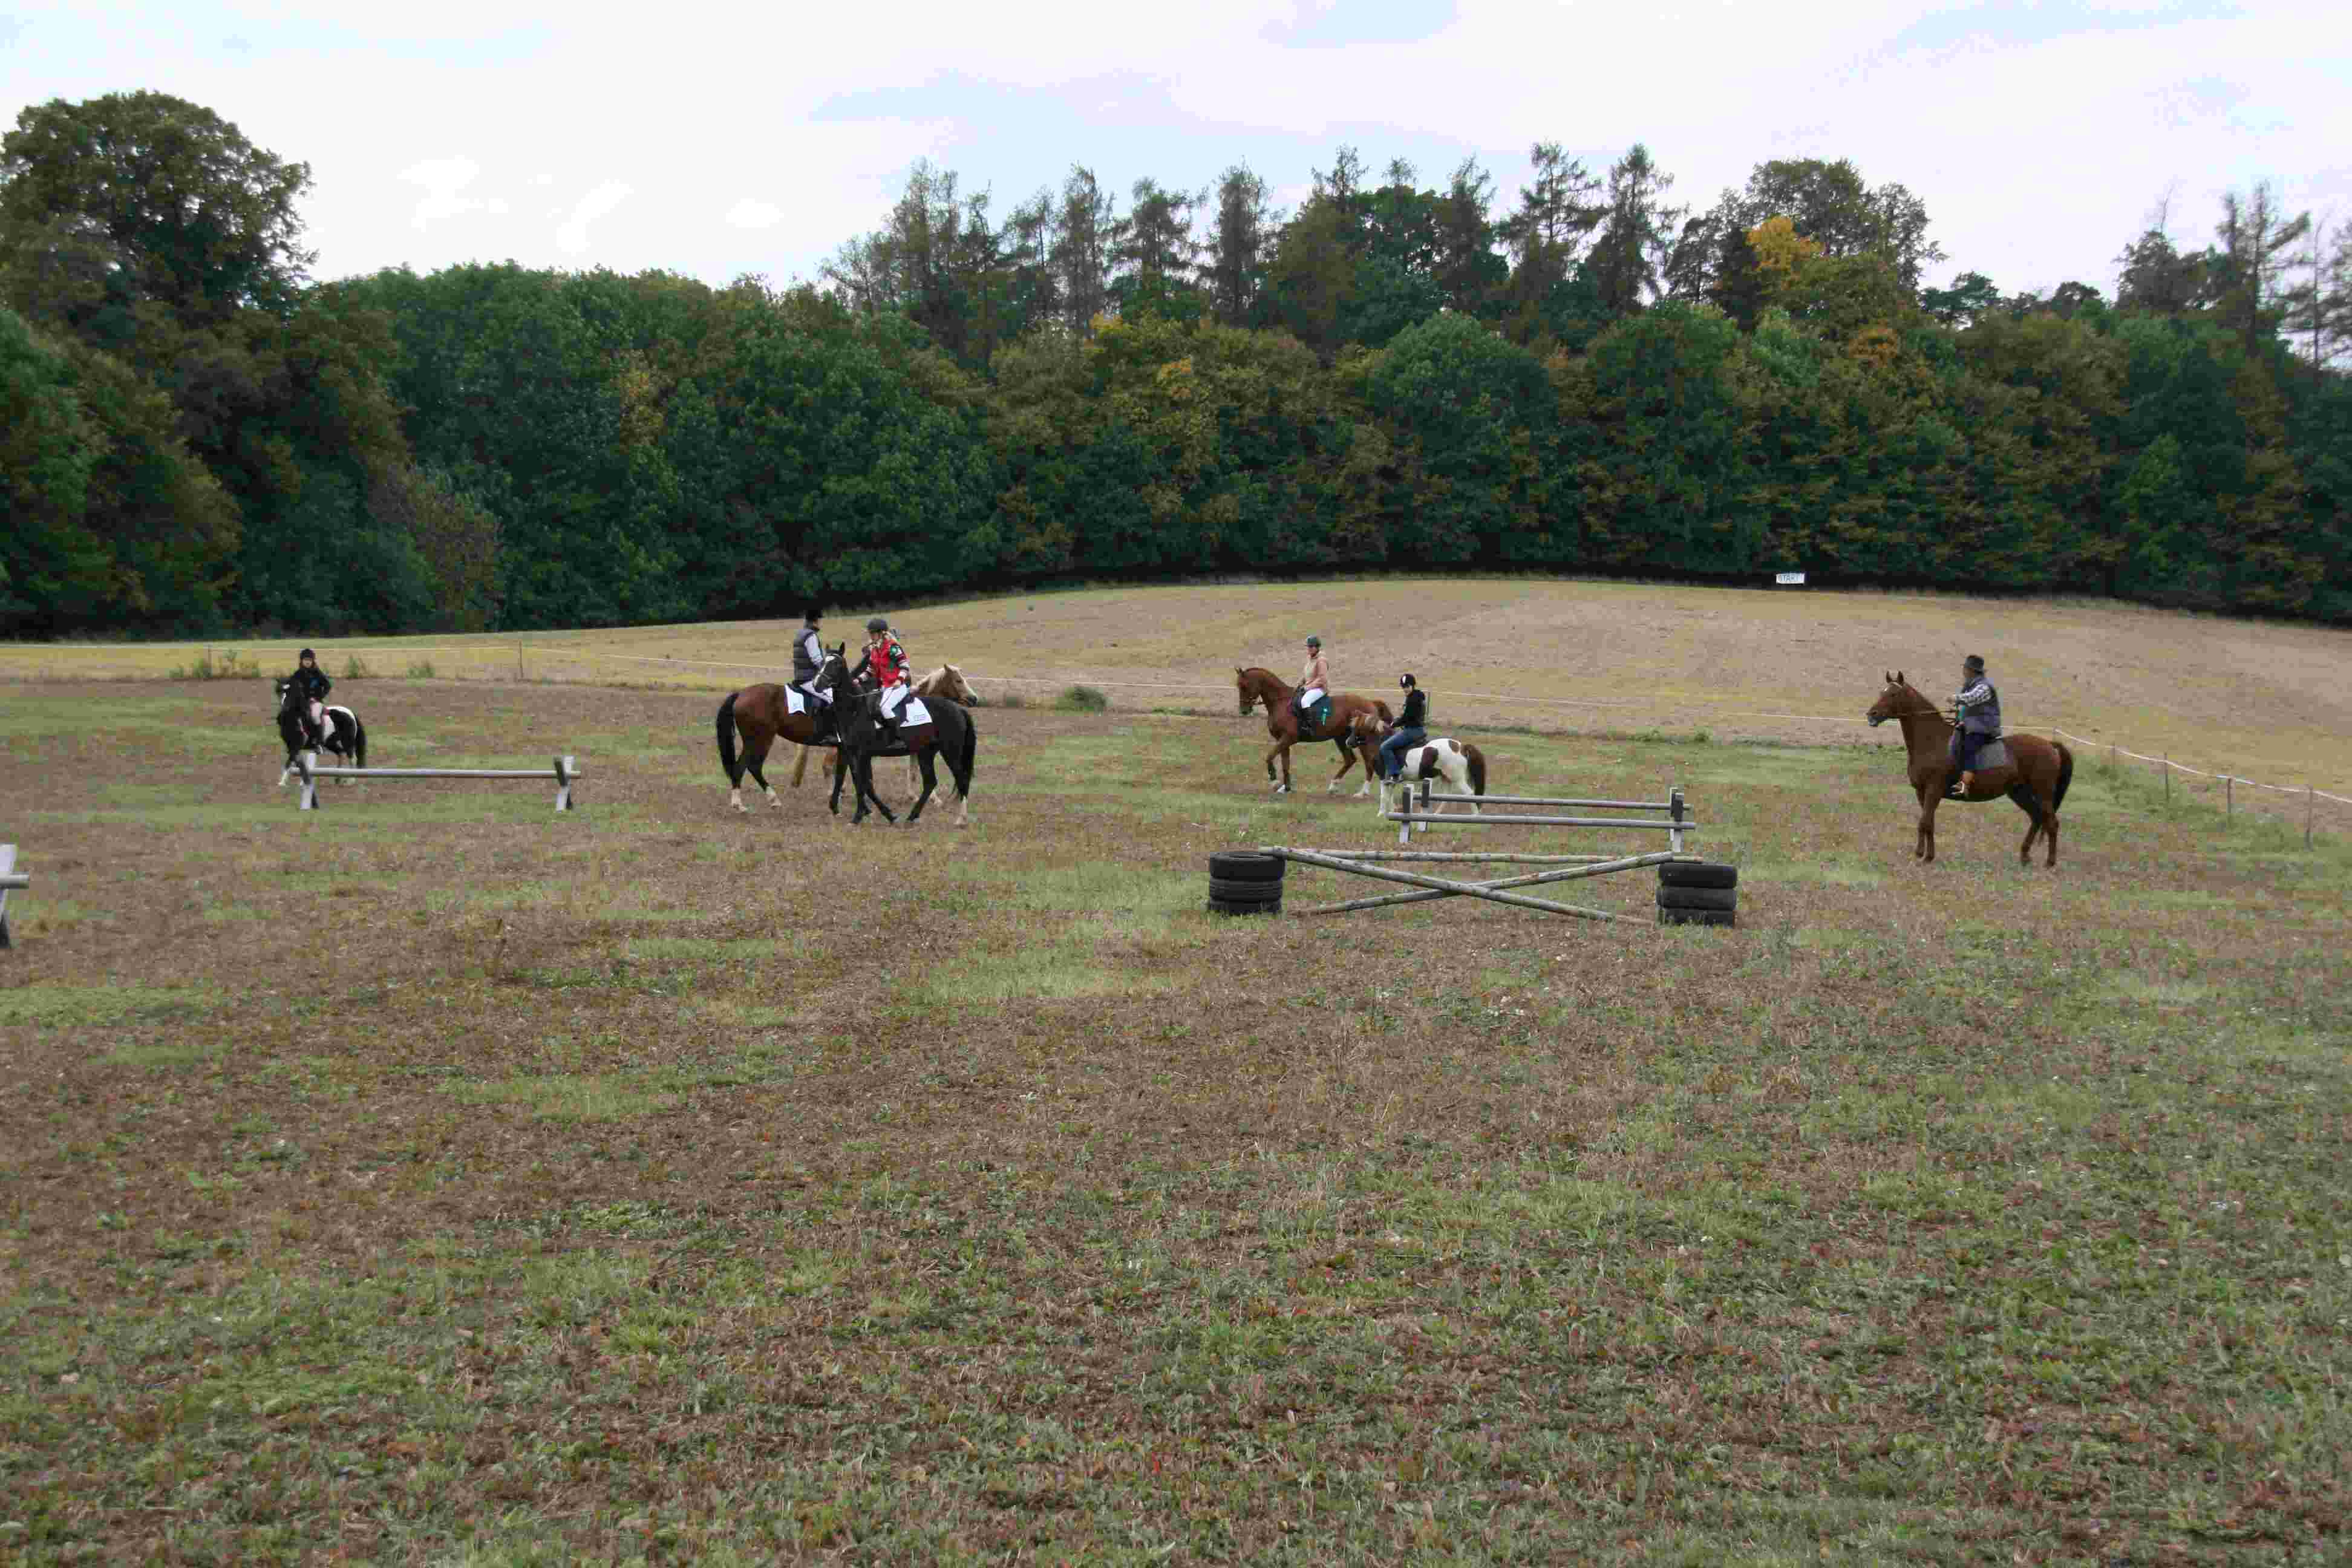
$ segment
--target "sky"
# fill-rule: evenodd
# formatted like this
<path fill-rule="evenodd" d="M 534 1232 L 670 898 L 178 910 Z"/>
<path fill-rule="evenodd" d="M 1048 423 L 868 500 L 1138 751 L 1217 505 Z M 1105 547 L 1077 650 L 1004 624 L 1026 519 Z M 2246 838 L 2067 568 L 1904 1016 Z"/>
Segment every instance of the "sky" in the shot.
<path fill-rule="evenodd" d="M 904 0 L 879 12 L 851 5 L 653 7 L 429 0 L 366 7 L 262 0 L 139 5 L 0 0 L 0 125 L 31 104 L 149 89 L 202 103 L 279 157 L 310 163 L 315 184 L 300 205 L 316 279 L 509 258 L 531 267 L 811 280 L 843 242 L 879 226 L 915 160 L 927 157 L 1005 212 L 1081 162 L 1122 199 L 1138 178 L 1198 190 L 1244 162 L 1294 210 L 1345 144 L 1377 172 L 1402 156 L 1433 187 L 1467 157 L 1494 175 L 1498 216 L 1515 204 L 1535 141 L 1558 141 L 1598 174 L 1638 140 L 1677 182 L 1670 197 L 1703 210 L 1766 158 L 1851 158 L 1872 185 L 1898 181 L 1924 200 L 1947 259 L 1927 280 L 1979 270 L 2007 293 L 2081 279 L 2112 293 L 2116 256 L 2165 202 L 2178 244 L 2207 243 L 2224 192 L 2272 181 L 2288 209 L 2352 225 L 2352 32 L 2333 5 L 2142 0 L 2000 0 L 1958 7 L 1854 3 L 1597 5 L 1494 0 L 1203 0 L 1152 12 L 1059 0 Z"/>

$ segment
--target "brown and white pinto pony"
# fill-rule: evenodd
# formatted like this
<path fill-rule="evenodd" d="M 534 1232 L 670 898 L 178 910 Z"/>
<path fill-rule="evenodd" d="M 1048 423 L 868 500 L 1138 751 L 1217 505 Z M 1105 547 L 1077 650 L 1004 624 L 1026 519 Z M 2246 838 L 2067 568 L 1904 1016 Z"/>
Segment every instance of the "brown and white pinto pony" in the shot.
<path fill-rule="evenodd" d="M 1396 809 L 1410 811 L 1416 783 L 1444 779 L 1451 787 L 1451 794 L 1433 789 L 1431 799 L 1435 812 L 1443 814 L 1451 799 L 1468 798 L 1472 815 L 1481 811 L 1476 800 L 1487 791 L 1486 760 L 1477 746 L 1442 737 L 1402 752 L 1400 775 L 1393 787 L 1402 793 Z M 1390 808 L 1390 784 L 1382 781 L 1376 802 L 1376 810 L 1384 816 Z"/>
<path fill-rule="evenodd" d="M 912 695 L 929 700 L 939 699 L 951 700 L 968 709 L 981 705 L 979 697 L 957 666 L 946 663 L 912 683 Z M 908 755 L 908 795 L 916 795 L 921 787 L 921 771 L 915 758 Z M 800 786 L 809 748 L 803 747 L 790 781 L 794 787 Z M 840 766 L 838 749 L 831 749 L 824 767 L 828 782 Z"/>
<path fill-rule="evenodd" d="M 1899 721 L 1907 749 L 1906 776 L 1920 805 L 1914 857 L 1924 863 L 1935 860 L 1935 816 L 1957 771 L 1950 757 L 1954 727 L 1936 703 L 1909 685 L 1901 670 L 1884 673 L 1885 688 L 1864 717 L 1873 728 L 1890 719 Z M 2020 849 L 2021 865 L 2030 865 L 2030 853 L 2038 836 L 2047 842 L 2045 867 L 2055 867 L 2058 853 L 2059 809 L 2070 785 L 2074 764 L 2071 751 L 2063 743 L 2031 735 L 2011 733 L 2000 737 L 2012 760 L 2006 766 L 1975 769 L 1973 785 L 1961 799 L 1972 804 L 2007 796 L 2029 816 L 2031 826 Z"/>
<path fill-rule="evenodd" d="M 1359 721 L 1376 718 L 1381 727 L 1393 723 L 1393 713 L 1385 701 L 1341 692 L 1330 692 L 1331 718 L 1328 729 L 1320 733 L 1302 734 L 1296 711 L 1294 688 L 1263 667 L 1235 667 L 1239 712 L 1245 716 L 1262 703 L 1266 713 L 1268 732 L 1274 742 L 1264 763 L 1275 793 L 1289 793 L 1292 787 L 1289 752 L 1298 742 L 1328 740 L 1336 744 L 1342 761 L 1326 793 L 1337 793 L 1348 770 L 1360 763 L 1365 777 L 1358 797 L 1368 796 L 1373 792 L 1374 757 Z M 1276 757 L 1281 758 L 1281 775 L 1276 781 Z"/>

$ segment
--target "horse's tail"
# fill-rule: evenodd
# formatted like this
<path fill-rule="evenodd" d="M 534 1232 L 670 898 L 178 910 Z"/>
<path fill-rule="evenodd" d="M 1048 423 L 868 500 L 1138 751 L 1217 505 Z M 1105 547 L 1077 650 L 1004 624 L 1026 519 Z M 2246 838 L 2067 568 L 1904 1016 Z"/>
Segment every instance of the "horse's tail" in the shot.
<path fill-rule="evenodd" d="M 1464 749 L 1467 768 L 1468 778 L 1474 795 L 1484 796 L 1486 789 L 1485 759 L 1482 752 L 1474 745 L 1465 745 Z"/>
<path fill-rule="evenodd" d="M 951 764 L 955 773 L 959 796 L 969 798 L 976 752 L 977 726 L 965 710 L 959 752 Z"/>
<path fill-rule="evenodd" d="M 718 708 L 716 718 L 716 736 L 719 758 L 732 786 L 740 786 L 741 774 L 735 748 L 735 710 L 738 694 L 730 694 Z"/>
<path fill-rule="evenodd" d="M 354 710 L 352 714 L 353 731 L 353 765 L 362 769 L 367 768 L 367 746 L 366 734 L 363 722 Z"/>
<path fill-rule="evenodd" d="M 2053 742 L 2059 757 L 2059 770 L 2052 804 L 2053 812 L 2062 805 L 2071 783 L 2074 768 L 2074 760 L 2070 749 L 2062 742 Z"/>

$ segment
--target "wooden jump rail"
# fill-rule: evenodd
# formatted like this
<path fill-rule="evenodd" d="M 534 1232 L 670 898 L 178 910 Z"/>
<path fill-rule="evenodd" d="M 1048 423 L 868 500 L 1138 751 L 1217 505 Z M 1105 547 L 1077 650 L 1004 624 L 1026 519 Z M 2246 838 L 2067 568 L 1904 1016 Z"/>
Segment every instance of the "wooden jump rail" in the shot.
<path fill-rule="evenodd" d="M 316 751 L 305 751 L 298 760 L 297 769 L 302 782 L 299 810 L 318 810 L 317 780 L 323 778 L 356 778 L 552 779 L 557 787 L 553 809 L 561 813 L 572 810 L 572 785 L 582 773 L 572 755 L 553 757 L 551 769 L 349 768 L 319 766 Z"/>
<path fill-rule="evenodd" d="M 6 904 L 9 892 L 28 889 L 30 883 L 29 876 L 16 870 L 17 849 L 15 845 L 0 844 L 0 949 L 7 949 L 13 945 L 6 917 Z"/>
<path fill-rule="evenodd" d="M 1463 897 L 1581 919 L 1614 922 L 1627 918 L 1613 912 L 1534 897 L 1517 889 L 1700 859 L 1685 850 L 1684 835 L 1698 827 L 1678 785 L 1664 801 L 1504 796 L 1442 796 L 1447 802 L 1469 798 L 1478 804 L 1547 806 L 1567 810 L 1602 809 L 1662 813 L 1658 817 L 1496 815 L 1431 812 L 1428 784 L 1423 783 L 1421 810 L 1386 811 L 1380 815 L 1401 825 L 1401 844 L 1433 823 L 1451 826 L 1649 829 L 1669 834 L 1667 849 L 1633 854 L 1467 852 L 1406 849 L 1338 851 L 1263 845 L 1259 852 L 1287 861 L 1337 870 L 1414 889 L 1298 909 L 1299 916 L 1334 914 Z M 1510 863 L 1552 866 L 1553 869 L 1467 882 L 1376 862 Z"/>

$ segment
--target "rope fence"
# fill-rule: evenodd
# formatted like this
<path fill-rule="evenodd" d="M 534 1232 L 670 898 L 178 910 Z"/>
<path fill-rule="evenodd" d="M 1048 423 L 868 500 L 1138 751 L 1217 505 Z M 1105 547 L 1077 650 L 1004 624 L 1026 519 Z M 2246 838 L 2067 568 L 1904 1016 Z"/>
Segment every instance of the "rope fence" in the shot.
<path fill-rule="evenodd" d="M 2292 817 L 2291 803 L 2300 799 L 2304 843 L 2307 848 L 2313 840 L 2317 804 L 2323 801 L 2337 805 L 2352 806 L 2352 798 L 2319 790 L 2308 784 L 2301 788 L 2271 784 L 2225 773 L 2205 772 L 2171 760 L 2168 756 L 2147 754 L 2130 751 L 2115 742 L 2098 741 L 2053 727 L 2053 733 L 2062 739 L 2105 752 L 2110 768 L 2119 767 L 2122 759 L 2155 764 L 2162 780 L 2166 802 L 2171 803 L 2175 773 L 2210 782 L 2203 787 L 2203 794 L 2220 794 L 2225 816 L 2235 816 L 2239 787 L 2248 790 L 2247 804 L 2250 813 L 2262 810 L 2261 791 L 2288 798 L 2276 804 L 2284 809 L 2281 814 Z"/>

